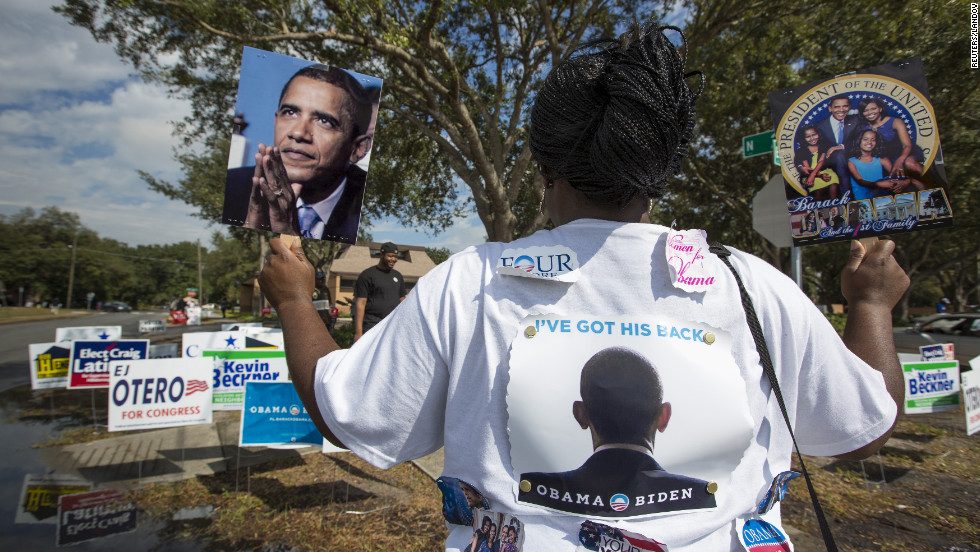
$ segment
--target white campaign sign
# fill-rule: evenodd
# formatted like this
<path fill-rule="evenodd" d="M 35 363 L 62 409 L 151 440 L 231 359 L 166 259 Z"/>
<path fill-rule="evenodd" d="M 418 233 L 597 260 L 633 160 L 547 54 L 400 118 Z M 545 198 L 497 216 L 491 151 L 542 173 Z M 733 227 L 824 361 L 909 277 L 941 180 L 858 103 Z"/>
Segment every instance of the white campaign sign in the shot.
<path fill-rule="evenodd" d="M 75 340 L 89 341 L 104 340 L 114 340 L 122 338 L 122 326 L 82 326 L 78 327 L 56 328 L 55 342 L 65 342 Z"/>
<path fill-rule="evenodd" d="M 108 419 L 109 431 L 116 431 L 140 429 L 154 429 L 212 422 L 212 409 L 211 360 L 206 358 L 193 359 L 153 359 L 133 361 L 112 361 L 109 365 L 110 380 L 109 391 Z"/>
<path fill-rule="evenodd" d="M 284 349 L 284 340 L 282 330 L 278 328 L 250 327 L 245 327 L 240 330 L 250 339 L 246 339 L 246 348 L 252 349 L 259 348 Z"/>
<path fill-rule="evenodd" d="M 966 421 L 966 429 L 967 435 L 972 435 L 980 430 L 980 372 L 975 367 L 973 370 L 963 373 L 961 377 L 964 400 L 964 406 Z"/>
<path fill-rule="evenodd" d="M 204 350 L 242 350 L 246 348 L 245 339 L 245 334 L 240 331 L 223 331 L 219 332 L 190 332 L 182 334 L 182 345 L 181 349 L 183 357 L 190 358 L 201 357 Z"/>
<path fill-rule="evenodd" d="M 166 320 L 153 319 L 149 320 L 139 320 L 139 333 L 164 332 L 166 331 Z"/>
<path fill-rule="evenodd" d="M 224 323 L 220 326 L 222 331 L 228 331 L 237 330 L 249 327 L 257 327 L 261 328 L 264 325 L 260 322 L 251 322 L 247 323 L 237 322 L 232 323 Z"/>

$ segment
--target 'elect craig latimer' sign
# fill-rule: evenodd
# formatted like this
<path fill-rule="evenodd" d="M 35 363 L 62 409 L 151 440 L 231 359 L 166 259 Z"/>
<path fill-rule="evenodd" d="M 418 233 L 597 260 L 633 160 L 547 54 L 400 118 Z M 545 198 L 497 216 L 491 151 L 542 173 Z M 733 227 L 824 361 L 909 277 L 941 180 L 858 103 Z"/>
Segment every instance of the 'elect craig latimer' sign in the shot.
<path fill-rule="evenodd" d="M 113 341 L 73 341 L 71 350 L 68 389 L 87 388 L 105 388 L 109 386 L 109 362 L 119 360 L 139 360 L 148 358 L 149 340 L 117 340 Z"/>

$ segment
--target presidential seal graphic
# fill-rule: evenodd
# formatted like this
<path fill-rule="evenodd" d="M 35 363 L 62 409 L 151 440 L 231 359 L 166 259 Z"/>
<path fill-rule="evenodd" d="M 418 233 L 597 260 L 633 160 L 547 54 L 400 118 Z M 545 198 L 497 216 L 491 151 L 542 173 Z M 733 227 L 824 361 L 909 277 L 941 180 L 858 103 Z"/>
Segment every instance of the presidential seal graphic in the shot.
<path fill-rule="evenodd" d="M 875 146 L 894 168 L 897 161 L 906 167 L 911 159 L 922 167 L 921 176 L 935 161 L 939 142 L 934 110 L 926 96 L 909 85 L 886 76 L 870 74 L 856 74 L 822 83 L 804 93 L 781 120 L 776 135 L 782 171 L 787 183 L 803 196 L 826 196 L 830 199 L 839 198 L 849 185 L 835 176 L 830 157 L 839 152 L 848 160 L 861 152 L 861 141 L 865 133 L 874 134 Z M 817 194 L 837 184 L 837 193 Z"/>

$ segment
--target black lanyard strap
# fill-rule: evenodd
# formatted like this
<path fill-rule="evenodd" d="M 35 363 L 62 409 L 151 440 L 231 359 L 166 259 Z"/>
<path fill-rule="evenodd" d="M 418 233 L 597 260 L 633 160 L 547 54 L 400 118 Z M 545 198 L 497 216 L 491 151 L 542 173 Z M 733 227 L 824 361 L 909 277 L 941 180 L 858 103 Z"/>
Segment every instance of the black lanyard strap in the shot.
<path fill-rule="evenodd" d="M 763 368 L 767 376 L 789 431 L 800 466 L 808 488 L 816 517 L 828 552 L 838 552 L 837 547 L 814 488 L 812 484 L 795 438 L 766 342 L 752 301 L 737 271 L 730 261 L 731 252 L 719 242 L 712 242 L 708 250 L 715 254 L 727 266 L 734 276 L 738 286 L 745 315 L 751 333 Z"/>

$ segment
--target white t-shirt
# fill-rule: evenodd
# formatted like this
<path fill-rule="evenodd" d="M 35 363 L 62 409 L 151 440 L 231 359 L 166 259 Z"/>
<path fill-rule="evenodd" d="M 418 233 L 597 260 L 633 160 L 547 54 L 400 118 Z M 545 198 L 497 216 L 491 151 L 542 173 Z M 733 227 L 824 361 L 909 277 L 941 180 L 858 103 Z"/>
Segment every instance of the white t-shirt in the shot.
<path fill-rule="evenodd" d="M 761 366 L 732 274 L 715 256 L 705 251 L 705 263 L 715 280 L 711 290 L 688 294 L 673 286 L 665 258 L 668 229 L 661 226 L 584 219 L 508 243 L 490 243 L 458 253 L 423 277 L 398 308 L 349 350 L 338 351 L 319 360 L 316 373 L 316 398 L 327 425 L 348 448 L 377 467 L 388 467 L 445 448 L 444 474 L 470 483 L 486 497 L 492 510 L 512 514 L 524 522 L 523 550 L 576 550 L 582 517 L 558 513 L 516 500 L 519 474 L 513 473 L 511 433 L 521 420 L 508 419 L 508 385 L 511 380 L 511 352 L 534 317 L 600 320 L 681 320 L 693 328 L 714 328 L 727 349 L 742 389 L 737 390 L 748 433 L 738 454 L 725 465 L 731 470 L 715 509 L 600 522 L 655 539 L 676 551 L 737 549 L 734 519 L 753 512 L 776 474 L 790 469 L 792 443 Z M 890 429 L 897 411 L 880 374 L 847 350 L 828 321 L 791 280 L 757 257 L 733 250 L 732 260 L 754 302 L 802 453 L 829 456 L 856 450 Z M 521 277 L 496 272 L 503 252 L 541 251 L 573 250 L 575 277 L 562 281 Z M 464 549 L 474 533 L 470 527 L 453 527 L 446 550 Z M 542 409 L 542 417 L 569 417 L 570 408 Z M 692 380 L 682 391 L 695 397 L 705 380 Z M 778 525 L 778 506 L 764 518 Z M 542 383 L 541 394 L 550 393 L 550 384 Z"/>

